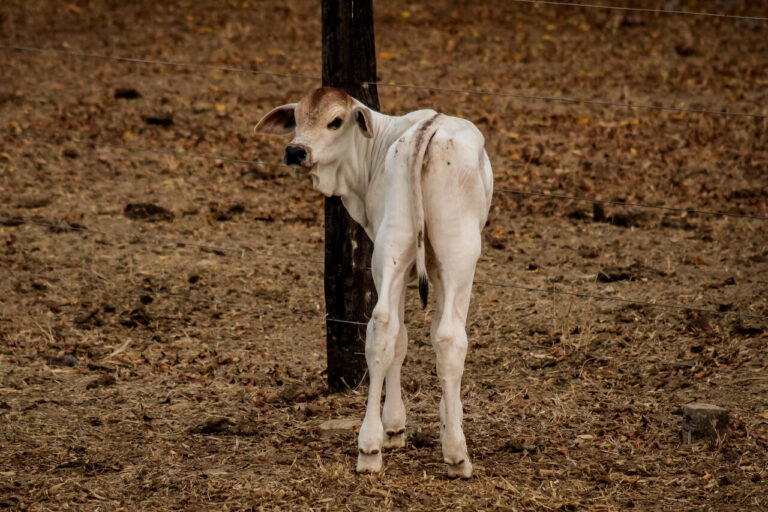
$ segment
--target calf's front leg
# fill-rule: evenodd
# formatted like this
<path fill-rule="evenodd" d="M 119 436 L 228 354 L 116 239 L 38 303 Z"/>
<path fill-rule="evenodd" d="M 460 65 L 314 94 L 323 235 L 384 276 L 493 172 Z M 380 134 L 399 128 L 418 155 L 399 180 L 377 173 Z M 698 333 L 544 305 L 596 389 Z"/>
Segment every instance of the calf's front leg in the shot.
<path fill-rule="evenodd" d="M 405 434 L 406 412 L 401 391 L 401 371 L 407 348 L 407 331 L 405 325 L 401 322 L 395 345 L 394 359 L 386 374 L 386 394 L 382 417 L 385 436 L 383 444 L 384 449 L 404 447 L 406 438 Z M 402 320 L 404 305 L 401 299 L 400 316 Z"/>
<path fill-rule="evenodd" d="M 402 322 L 399 305 L 400 297 L 404 290 L 404 281 L 400 273 L 385 273 L 379 281 L 379 299 L 368 324 L 365 351 L 369 374 L 369 389 L 365 417 L 359 432 L 357 472 L 378 472 L 382 466 L 382 451 L 384 439 L 384 428 L 381 415 L 381 396 L 384 379 L 395 361 L 398 336 Z M 399 390 L 399 377 L 396 383 Z"/>

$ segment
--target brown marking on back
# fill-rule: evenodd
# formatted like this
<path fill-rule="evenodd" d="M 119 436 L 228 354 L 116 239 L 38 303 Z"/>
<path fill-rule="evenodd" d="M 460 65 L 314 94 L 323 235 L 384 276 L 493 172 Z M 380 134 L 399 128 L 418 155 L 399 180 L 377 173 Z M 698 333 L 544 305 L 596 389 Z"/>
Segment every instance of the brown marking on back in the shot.
<path fill-rule="evenodd" d="M 416 160 L 424 139 L 425 135 L 429 128 L 440 114 L 437 113 L 426 121 L 422 123 L 417 132 L 415 136 L 415 143 L 413 147 L 413 160 Z"/>
<path fill-rule="evenodd" d="M 413 148 L 413 160 L 416 160 L 424 139 L 425 135 L 430 127 L 440 114 L 436 112 L 436 114 L 423 123 L 419 128 L 415 136 L 416 139 Z M 416 170 L 414 168 L 414 172 L 423 173 L 429 168 L 429 153 L 428 148 L 425 151 L 424 157 L 422 165 L 422 169 Z M 425 143 L 428 145 L 431 139 Z M 432 136 L 434 138 L 434 132 Z"/>

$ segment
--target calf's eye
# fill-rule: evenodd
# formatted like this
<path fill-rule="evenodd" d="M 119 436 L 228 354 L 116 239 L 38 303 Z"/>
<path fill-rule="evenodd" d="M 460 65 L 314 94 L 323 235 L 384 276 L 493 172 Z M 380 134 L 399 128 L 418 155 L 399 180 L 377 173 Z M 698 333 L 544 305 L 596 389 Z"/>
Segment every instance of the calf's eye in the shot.
<path fill-rule="evenodd" d="M 337 130 L 342 124 L 342 119 L 338 117 L 331 122 L 327 125 L 327 128 L 331 130 Z"/>

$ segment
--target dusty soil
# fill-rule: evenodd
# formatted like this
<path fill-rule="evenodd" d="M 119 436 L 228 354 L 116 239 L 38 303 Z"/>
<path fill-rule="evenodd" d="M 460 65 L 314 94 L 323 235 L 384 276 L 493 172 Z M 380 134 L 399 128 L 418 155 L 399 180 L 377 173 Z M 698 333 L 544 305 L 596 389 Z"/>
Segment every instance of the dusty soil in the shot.
<path fill-rule="evenodd" d="M 251 126 L 272 106 L 295 100 L 317 83 L 311 80 L 0 50 L 0 507 L 23 510 L 492 510 L 766 510 L 768 506 L 768 330 L 768 242 L 766 221 L 610 206 L 596 213 L 589 204 L 496 192 L 478 273 L 476 285 L 468 328 L 471 341 L 464 382 L 465 426 L 477 474 L 469 481 L 447 480 L 439 451 L 437 412 L 439 393 L 427 332 L 431 308 L 422 313 L 412 289 L 408 300 L 409 354 L 404 372 L 410 440 L 405 450 L 386 454 L 382 475 L 355 475 L 355 429 L 325 430 L 327 419 L 362 418 L 366 386 L 331 396 L 326 391 L 322 286 L 322 200 L 305 179 L 278 165 L 284 139 L 253 136 Z M 376 2 L 376 29 L 381 81 L 768 114 L 768 23 L 496 2 L 430 2 Z M 474 120 L 485 134 L 499 187 L 768 216 L 768 123 L 767 119 L 564 104 L 493 96 L 381 87 L 382 109 L 395 114 L 426 106 Z M 85 52 L 320 75 L 319 2 L 152 2 L 7 0 L 0 7 L 0 43 Z M 688 445 L 680 443 L 681 407 L 694 399 L 730 408 L 729 432 L 721 439 Z M 701 307 L 723 314 L 667 309 L 503 287 L 499 283 Z M 270 162 L 258 165 L 122 149 L 115 145 L 156 148 Z M 734 1 L 691 2 L 694 9 L 766 16 L 765 8 L 739 12 Z"/>

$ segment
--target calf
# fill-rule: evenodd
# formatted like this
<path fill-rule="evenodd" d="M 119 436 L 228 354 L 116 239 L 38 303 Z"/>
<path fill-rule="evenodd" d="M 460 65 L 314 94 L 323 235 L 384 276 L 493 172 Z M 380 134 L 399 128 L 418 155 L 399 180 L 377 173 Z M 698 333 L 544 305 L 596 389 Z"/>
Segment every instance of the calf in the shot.
<path fill-rule="evenodd" d="M 467 346 L 465 326 L 475 268 L 481 251 L 481 232 L 489 211 L 493 185 L 492 171 L 481 132 L 469 121 L 436 113 L 432 110 L 419 110 L 403 116 L 389 116 L 373 111 L 343 91 L 331 88 L 317 88 L 297 103 L 284 105 L 269 112 L 257 125 L 256 132 L 275 134 L 296 133 L 285 151 L 285 163 L 308 173 L 315 188 L 327 196 L 340 196 L 351 217 L 363 227 L 374 243 L 371 267 L 379 299 L 368 324 L 365 352 L 370 381 L 366 413 L 359 434 L 358 472 L 376 472 L 382 468 L 382 448 L 402 447 L 405 443 L 405 407 L 401 395 L 400 374 L 407 347 L 407 332 L 404 323 L 404 299 L 406 286 L 415 266 L 422 303 L 427 304 L 428 279 L 435 285 L 436 309 L 431 326 L 431 339 L 437 356 L 437 372 L 444 392 L 440 404 L 442 452 L 450 476 L 471 477 L 472 469 L 462 428 L 463 411 L 459 392 Z M 386 381 L 386 396 L 382 413 L 380 404 L 382 387 Z"/>

